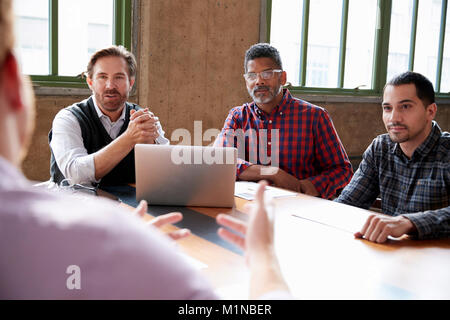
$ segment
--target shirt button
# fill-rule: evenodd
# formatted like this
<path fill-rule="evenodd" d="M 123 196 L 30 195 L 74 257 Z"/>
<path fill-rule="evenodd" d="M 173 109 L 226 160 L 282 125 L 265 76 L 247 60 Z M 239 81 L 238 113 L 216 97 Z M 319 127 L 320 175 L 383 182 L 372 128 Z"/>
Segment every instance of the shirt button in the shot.
<path fill-rule="evenodd" d="M 271 142 L 268 142 L 268 145 L 271 145 Z"/>
<path fill-rule="evenodd" d="M 281 113 L 280 111 L 280 115 L 283 115 L 282 111 Z"/>
<path fill-rule="evenodd" d="M 269 123 L 272 124 L 272 120 L 269 120 Z"/>

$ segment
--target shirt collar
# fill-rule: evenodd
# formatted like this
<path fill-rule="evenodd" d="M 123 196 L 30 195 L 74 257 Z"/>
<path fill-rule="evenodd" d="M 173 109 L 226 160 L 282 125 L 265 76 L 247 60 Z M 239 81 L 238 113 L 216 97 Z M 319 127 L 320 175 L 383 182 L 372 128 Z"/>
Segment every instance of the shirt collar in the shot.
<path fill-rule="evenodd" d="M 292 97 L 288 89 L 283 89 L 283 97 L 280 103 L 272 110 L 270 115 L 272 115 L 284 109 L 288 104 Z M 264 111 L 259 108 L 255 102 L 253 102 L 254 109 L 256 113 L 259 117 L 263 117 L 267 115 Z"/>
<path fill-rule="evenodd" d="M 433 148 L 438 141 L 442 133 L 441 129 L 437 123 L 433 119 L 432 124 L 432 126 L 430 134 L 428 136 L 422 144 L 414 150 L 413 154 L 411 158 L 411 159 L 418 158 L 416 157 L 421 158 L 427 155 Z M 400 143 L 395 143 L 392 149 L 392 153 L 399 155 L 403 155 L 403 153 L 400 147 Z"/>
<path fill-rule="evenodd" d="M 99 118 L 105 117 L 109 119 L 110 121 L 110 118 L 104 114 L 98 106 L 94 95 L 92 95 L 92 98 L 95 109 Z M 122 111 L 121 115 L 116 122 L 121 120 L 125 120 L 125 116 L 126 108 L 124 107 Z"/>
<path fill-rule="evenodd" d="M 420 155 L 422 157 L 428 154 L 433 148 L 440 138 L 442 133 L 442 132 L 438 124 L 433 120 L 432 122 L 432 126 L 431 131 L 429 135 L 426 139 L 414 152 L 413 157 L 414 155 L 415 154 Z"/>

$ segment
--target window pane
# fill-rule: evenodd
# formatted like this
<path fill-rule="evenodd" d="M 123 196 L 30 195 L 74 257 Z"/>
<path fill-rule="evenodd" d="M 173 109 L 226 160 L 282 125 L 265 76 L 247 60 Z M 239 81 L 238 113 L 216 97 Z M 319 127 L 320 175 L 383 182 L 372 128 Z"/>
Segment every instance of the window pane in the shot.
<path fill-rule="evenodd" d="M 374 44 L 376 24 L 377 0 L 350 0 L 349 5 L 347 33 L 346 58 L 344 83 L 344 87 L 353 89 L 361 86 L 362 89 L 368 89 L 372 88 L 372 74 L 374 50 Z"/>
<path fill-rule="evenodd" d="M 301 36 L 302 24 L 302 18 L 303 0 L 272 0 L 270 41 L 273 46 L 279 50 L 283 64 L 283 68 L 287 73 L 287 81 L 295 86 L 299 86 L 300 68 Z"/>
<path fill-rule="evenodd" d="M 113 23 L 114 9 L 113 0 L 97 0 L 93 1 L 87 0 L 59 0 L 59 75 L 75 76 L 86 70 L 86 66 L 89 59 L 92 54 L 99 49 L 109 46 L 113 44 Z"/>
<path fill-rule="evenodd" d="M 307 63 L 306 86 L 315 87 L 337 87 L 339 58 L 340 34 L 341 26 L 342 0 L 315 0 L 310 2 L 309 28 L 308 43 Z"/>
<path fill-rule="evenodd" d="M 450 93 L 450 5 L 448 5 L 447 8 L 446 25 L 445 34 L 444 51 L 442 68 L 441 81 L 441 87 L 440 92 L 445 93 Z"/>
<path fill-rule="evenodd" d="M 439 44 L 439 37 L 441 14 L 441 0 L 426 1 L 428 2 L 421 1 L 419 5 L 418 17 L 417 34 L 414 68 L 414 71 L 418 72 L 426 76 L 433 84 L 435 87 L 438 48 Z"/>
<path fill-rule="evenodd" d="M 413 0 L 393 0 L 392 7 L 390 34 L 389 53 L 388 59 L 387 82 L 395 76 L 408 70 L 409 62 L 409 58 L 410 42 L 412 22 L 413 6 Z"/>
<path fill-rule="evenodd" d="M 16 46 L 22 65 L 22 69 L 25 74 L 42 75 L 49 75 L 49 32 L 48 15 L 49 11 L 48 4 L 48 0 L 16 0 L 14 3 L 14 9 L 16 17 Z"/>

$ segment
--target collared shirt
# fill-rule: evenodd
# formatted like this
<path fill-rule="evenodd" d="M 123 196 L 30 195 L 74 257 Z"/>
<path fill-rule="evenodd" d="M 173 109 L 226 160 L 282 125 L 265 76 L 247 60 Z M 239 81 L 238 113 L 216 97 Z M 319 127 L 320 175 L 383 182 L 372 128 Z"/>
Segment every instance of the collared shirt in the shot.
<path fill-rule="evenodd" d="M 156 229 L 143 223 L 139 218 L 112 201 L 91 196 L 80 197 L 53 191 L 49 192 L 32 186 L 18 170 L 0 156 L 0 250 L 2 257 L 0 261 L 0 299 L 141 299 L 194 300 L 219 299 L 208 282 L 180 252 L 176 246 Z M 263 295 L 261 299 L 292 299 L 291 295 L 284 291 L 272 291 Z M 76 287 L 78 281 L 80 288 Z"/>
<path fill-rule="evenodd" d="M 52 137 L 51 146 L 57 165 L 66 178 L 70 179 L 72 184 L 79 183 L 83 183 L 100 182 L 95 177 L 94 154 L 88 154 L 84 146 L 81 129 L 77 119 L 73 113 L 64 108 L 57 113 L 52 125 Z M 102 124 L 112 139 L 116 139 L 125 120 L 125 107 L 120 117 L 116 122 L 111 122 L 110 118 L 102 113 L 97 104 L 94 96 L 92 96 L 97 113 Z M 164 135 L 165 134 L 159 121 L 157 124 L 159 135 L 155 143 L 164 145 L 170 142 Z"/>
<path fill-rule="evenodd" d="M 122 112 L 119 118 L 116 122 L 112 122 L 110 118 L 104 114 L 98 106 L 96 100 L 95 96 L 92 96 L 93 103 L 98 116 L 107 133 L 109 134 L 112 139 L 116 139 L 119 134 L 122 127 L 125 121 L 125 118 L 126 108 L 123 108 Z"/>
<path fill-rule="evenodd" d="M 284 89 L 283 101 L 268 114 L 261 110 L 254 102 L 231 109 L 220 134 L 216 140 L 215 145 L 238 148 L 238 154 L 237 177 L 252 164 L 268 165 L 278 167 L 299 179 L 309 179 L 323 198 L 330 198 L 335 195 L 336 191 L 346 186 L 352 175 L 352 168 L 349 160 L 328 113 L 325 109 L 293 97 L 288 90 Z"/>
<path fill-rule="evenodd" d="M 431 132 L 425 141 L 415 150 L 410 159 L 403 153 L 399 144 L 392 142 L 388 134 L 381 135 L 374 139 L 363 155 L 363 159 L 353 178 L 336 201 L 347 204 L 367 209 L 371 206 L 377 197 L 381 194 L 382 212 L 391 216 L 403 215 L 412 221 L 418 231 L 418 239 L 450 237 L 450 133 L 441 131 L 437 123 L 433 121 Z"/>

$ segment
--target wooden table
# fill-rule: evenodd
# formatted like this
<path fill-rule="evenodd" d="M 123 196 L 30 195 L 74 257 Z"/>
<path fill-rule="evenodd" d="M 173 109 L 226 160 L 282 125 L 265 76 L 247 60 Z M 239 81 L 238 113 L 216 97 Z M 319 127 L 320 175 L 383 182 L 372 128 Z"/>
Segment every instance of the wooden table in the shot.
<path fill-rule="evenodd" d="M 370 212 L 365 210 L 304 195 L 299 195 L 295 197 L 276 199 L 273 208 L 275 215 L 275 246 L 283 274 L 294 296 L 299 299 L 450 299 L 450 239 L 438 240 L 413 240 L 406 237 L 399 239 L 390 239 L 386 244 L 377 244 L 361 239 L 355 239 L 353 233 L 361 228 Z M 220 295 L 227 299 L 244 299 L 248 297 L 248 275 L 244 257 L 195 235 L 178 241 L 180 249 L 191 257 L 207 265 L 200 270 L 209 280 Z M 246 219 L 246 215 L 242 213 L 246 201 L 235 197 L 235 208 L 209 208 L 189 207 L 201 214 L 214 218 L 220 213 L 226 213 Z M 211 228 L 218 229 L 211 218 Z M 175 226 L 169 226 L 164 230 L 174 230 Z"/>

